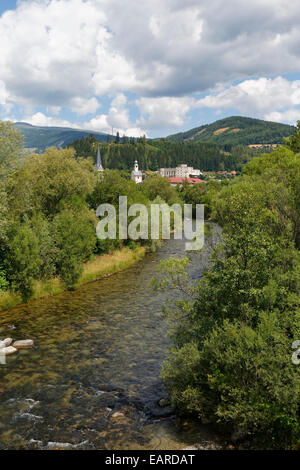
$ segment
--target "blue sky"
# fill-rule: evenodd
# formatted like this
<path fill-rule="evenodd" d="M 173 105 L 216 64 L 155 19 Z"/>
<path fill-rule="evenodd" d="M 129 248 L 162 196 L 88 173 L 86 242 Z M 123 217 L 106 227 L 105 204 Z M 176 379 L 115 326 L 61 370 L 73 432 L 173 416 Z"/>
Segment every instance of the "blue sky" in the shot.
<path fill-rule="evenodd" d="M 1 14 L 7 10 L 11 9 L 15 9 L 16 7 L 17 1 L 11 0 L 1 0 L 0 5 L 0 14 Z"/>
<path fill-rule="evenodd" d="M 195 127 L 232 115 L 241 115 L 294 124 L 300 117 L 300 29 L 300 5 L 298 0 L 291 0 L 287 9 L 285 0 L 226 0 L 226 6 L 219 0 L 158 0 L 126 0 L 126 9 L 122 0 L 23 0 L 18 1 L 0 0 L 0 119 L 21 120 L 37 125 L 52 125 L 78 127 L 104 132 L 117 131 L 131 135 L 163 136 Z"/>

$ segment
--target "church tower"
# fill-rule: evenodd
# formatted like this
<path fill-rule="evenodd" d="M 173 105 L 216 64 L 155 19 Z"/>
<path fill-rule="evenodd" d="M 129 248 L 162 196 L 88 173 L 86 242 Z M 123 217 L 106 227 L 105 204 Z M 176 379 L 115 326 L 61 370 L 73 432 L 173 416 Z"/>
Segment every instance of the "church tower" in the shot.
<path fill-rule="evenodd" d="M 138 184 L 142 183 L 142 173 L 140 170 L 139 172 L 139 168 L 137 160 L 135 160 L 133 170 L 131 174 L 131 179 L 134 181 Z"/>
<path fill-rule="evenodd" d="M 103 172 L 104 170 L 102 163 L 100 149 L 99 145 L 98 143 L 97 149 L 97 153 L 96 168 L 98 172 Z"/>

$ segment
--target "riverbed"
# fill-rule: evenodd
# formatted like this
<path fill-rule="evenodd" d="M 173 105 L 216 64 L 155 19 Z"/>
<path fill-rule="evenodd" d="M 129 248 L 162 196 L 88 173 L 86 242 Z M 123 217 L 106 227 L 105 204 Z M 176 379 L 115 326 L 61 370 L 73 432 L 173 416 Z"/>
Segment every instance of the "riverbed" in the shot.
<path fill-rule="evenodd" d="M 166 292 L 154 293 L 148 284 L 156 274 L 159 262 L 172 256 L 185 257 L 184 241 L 171 239 L 163 244 L 156 253 L 148 254 L 145 259 L 130 269 L 106 279 L 88 284 L 73 292 L 68 292 L 22 305 L 0 314 L 0 337 L 11 337 L 16 340 L 30 338 L 35 340 L 35 349 L 21 350 L 16 355 L 7 357 L 7 365 L 0 365 L 0 449 L 181 449 L 196 443 L 209 443 L 218 442 L 218 437 L 207 427 L 188 420 L 178 420 L 170 408 L 160 408 L 157 401 L 166 395 L 160 379 L 160 372 L 169 344 L 167 324 L 161 313 L 162 304 L 171 293 Z M 208 265 L 209 245 L 202 253 L 191 252 L 190 274 L 194 280 L 200 279 L 203 269 Z"/>

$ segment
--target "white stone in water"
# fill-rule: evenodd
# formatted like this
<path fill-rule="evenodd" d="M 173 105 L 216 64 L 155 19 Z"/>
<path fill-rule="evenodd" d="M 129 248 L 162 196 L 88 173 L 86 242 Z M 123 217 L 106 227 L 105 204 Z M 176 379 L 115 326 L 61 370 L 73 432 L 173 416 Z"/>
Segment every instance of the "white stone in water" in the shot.
<path fill-rule="evenodd" d="M 116 412 L 114 413 L 113 413 L 111 417 L 115 419 L 117 418 L 121 418 L 125 416 L 124 413 L 120 412 Z"/>
<path fill-rule="evenodd" d="M 14 342 L 13 347 L 19 349 L 32 348 L 34 345 L 34 341 L 30 339 L 26 339 L 28 340 L 22 340 L 16 341 Z"/>
<path fill-rule="evenodd" d="M 10 346 L 13 341 L 13 339 L 11 338 L 7 338 L 3 340 L 2 343 L 4 343 L 5 346 L 3 347 L 7 347 Z"/>
<path fill-rule="evenodd" d="M 12 346 L 7 346 L 9 347 L 5 347 L 1 349 L 0 350 L 0 354 L 3 355 L 7 355 L 12 354 L 18 351 L 17 350 L 16 348 Z"/>

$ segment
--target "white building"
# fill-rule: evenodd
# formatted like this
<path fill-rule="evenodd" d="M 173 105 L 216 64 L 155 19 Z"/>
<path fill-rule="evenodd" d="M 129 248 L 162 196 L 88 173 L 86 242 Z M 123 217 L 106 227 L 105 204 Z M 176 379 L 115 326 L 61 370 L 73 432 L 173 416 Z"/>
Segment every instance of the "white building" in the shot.
<path fill-rule="evenodd" d="M 194 168 L 189 166 L 186 164 L 182 164 L 174 168 L 161 168 L 159 172 L 161 176 L 166 177 L 187 178 L 194 176 L 199 176 L 202 174 L 200 170 Z"/>
<path fill-rule="evenodd" d="M 142 183 L 142 173 L 139 169 L 137 159 L 134 163 L 134 167 L 132 172 L 131 175 L 131 179 L 137 183 L 138 184 Z"/>

